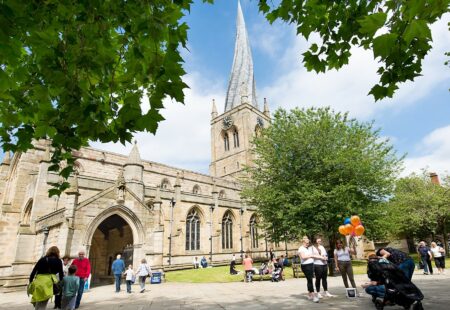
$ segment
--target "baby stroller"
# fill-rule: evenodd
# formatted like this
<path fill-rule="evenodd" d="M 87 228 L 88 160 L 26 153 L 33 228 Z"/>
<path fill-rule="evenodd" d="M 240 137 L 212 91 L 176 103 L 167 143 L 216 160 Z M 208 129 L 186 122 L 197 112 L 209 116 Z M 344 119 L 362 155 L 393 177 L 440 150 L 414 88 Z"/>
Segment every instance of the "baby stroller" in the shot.
<path fill-rule="evenodd" d="M 419 288 L 415 285 L 405 276 L 404 272 L 395 265 L 390 263 L 378 263 L 369 264 L 369 269 L 379 269 L 372 271 L 379 272 L 381 283 L 384 284 L 385 290 L 385 295 L 383 299 L 379 298 L 373 300 L 377 309 L 383 310 L 385 306 L 393 305 L 397 305 L 401 306 L 405 309 L 419 310 L 423 310 L 422 301 L 424 297 Z"/>
<path fill-rule="evenodd" d="M 271 281 L 274 282 L 280 282 L 278 281 L 282 280 L 282 270 L 281 266 L 277 263 L 276 263 L 272 272 L 272 276 Z"/>

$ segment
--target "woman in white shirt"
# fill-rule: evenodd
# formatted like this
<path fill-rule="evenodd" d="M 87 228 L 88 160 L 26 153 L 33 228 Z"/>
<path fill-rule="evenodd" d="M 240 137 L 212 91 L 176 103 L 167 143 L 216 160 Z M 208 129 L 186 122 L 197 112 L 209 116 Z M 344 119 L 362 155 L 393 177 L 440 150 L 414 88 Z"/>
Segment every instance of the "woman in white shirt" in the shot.
<path fill-rule="evenodd" d="M 328 292 L 327 282 L 328 266 L 327 264 L 328 260 L 328 255 L 325 248 L 323 247 L 321 238 L 317 238 L 315 246 L 313 248 L 313 253 L 316 255 L 321 257 L 321 259 L 314 259 L 314 265 L 315 285 L 318 298 L 322 298 L 322 295 L 320 293 L 320 287 L 321 281 L 324 291 L 324 296 L 329 297 L 333 297 L 333 295 Z"/>
<path fill-rule="evenodd" d="M 314 302 L 319 302 L 319 298 L 314 292 L 313 282 L 314 272 L 314 259 L 322 259 L 322 256 L 318 255 L 315 255 L 313 251 L 314 247 L 311 245 L 308 237 L 304 236 L 302 239 L 302 245 L 299 249 L 298 252 L 301 259 L 301 268 L 303 273 L 304 273 L 307 280 L 308 298 Z"/>
<path fill-rule="evenodd" d="M 441 247 L 436 244 L 436 242 L 432 242 L 431 244 L 431 248 L 430 249 L 435 262 L 435 265 L 438 270 L 439 274 L 444 274 L 445 266 L 445 250 Z"/>
<path fill-rule="evenodd" d="M 147 277 L 150 276 L 151 276 L 151 270 L 150 266 L 147 265 L 147 263 L 146 259 L 142 259 L 141 262 L 141 263 L 136 273 L 139 277 L 139 283 L 141 288 L 140 293 L 143 293 L 145 290 L 145 282 Z"/>
<path fill-rule="evenodd" d="M 334 250 L 335 270 L 340 271 L 345 287 L 349 288 L 347 277 L 350 280 L 352 287 L 356 289 L 356 285 L 354 279 L 352 266 L 351 259 L 351 254 L 355 254 L 356 252 L 355 248 L 351 249 L 348 247 L 344 247 L 342 241 L 338 240 L 336 243 L 336 249 Z"/>

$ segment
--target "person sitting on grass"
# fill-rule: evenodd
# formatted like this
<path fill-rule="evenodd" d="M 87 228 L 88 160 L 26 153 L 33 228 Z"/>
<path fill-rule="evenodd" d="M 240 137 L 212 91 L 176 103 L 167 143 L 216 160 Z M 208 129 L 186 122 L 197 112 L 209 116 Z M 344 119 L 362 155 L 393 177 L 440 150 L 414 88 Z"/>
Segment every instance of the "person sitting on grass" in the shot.
<path fill-rule="evenodd" d="M 208 264 L 207 259 L 206 260 L 205 256 L 203 256 L 200 262 L 202 268 L 207 268 Z"/>
<path fill-rule="evenodd" d="M 236 269 L 236 261 L 234 260 L 233 259 L 230 263 L 230 273 L 231 275 L 235 275 L 239 273 Z"/>

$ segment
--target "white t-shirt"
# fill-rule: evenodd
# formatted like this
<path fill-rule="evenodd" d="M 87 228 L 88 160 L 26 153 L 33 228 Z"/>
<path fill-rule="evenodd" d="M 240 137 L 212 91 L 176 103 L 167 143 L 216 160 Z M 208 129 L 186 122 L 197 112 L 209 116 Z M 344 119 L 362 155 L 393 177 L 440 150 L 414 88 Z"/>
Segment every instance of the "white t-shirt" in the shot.
<path fill-rule="evenodd" d="M 125 272 L 127 282 L 128 281 L 132 281 L 133 275 L 134 275 L 134 271 L 131 269 L 127 269 Z"/>
<path fill-rule="evenodd" d="M 301 259 L 301 263 L 302 265 L 311 264 L 315 261 L 314 260 L 313 258 L 303 259 L 302 257 L 302 253 L 308 255 L 313 255 L 313 247 L 311 246 L 308 248 L 301 246 L 298 251 L 299 255 Z"/>
<path fill-rule="evenodd" d="M 328 259 L 328 257 L 327 253 L 325 249 L 322 245 L 319 245 L 316 249 L 316 247 L 313 247 L 313 251 L 314 255 L 320 255 L 325 258 Z M 328 262 L 320 259 L 314 259 L 314 265 L 326 265 L 327 263 Z M 317 248 L 320 250 L 320 254 L 319 251 L 317 249 Z"/>
<path fill-rule="evenodd" d="M 438 258 L 444 256 L 442 255 L 444 254 L 439 251 L 443 248 L 439 246 L 435 246 L 437 247 L 431 247 L 430 249 L 432 253 L 434 258 Z"/>
<path fill-rule="evenodd" d="M 351 260 L 350 256 L 350 252 L 348 247 L 343 248 L 345 249 L 339 249 L 341 250 L 336 249 L 334 250 L 334 254 L 337 255 L 338 261 L 349 261 Z"/>

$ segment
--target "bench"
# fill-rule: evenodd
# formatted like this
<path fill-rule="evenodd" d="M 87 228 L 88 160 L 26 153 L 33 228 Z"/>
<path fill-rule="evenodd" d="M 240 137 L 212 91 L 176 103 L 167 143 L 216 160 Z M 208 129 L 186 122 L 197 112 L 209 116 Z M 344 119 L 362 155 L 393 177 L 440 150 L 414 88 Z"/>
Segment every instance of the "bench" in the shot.
<path fill-rule="evenodd" d="M 294 278 L 298 278 L 300 277 L 301 269 L 301 265 L 297 263 L 293 263 L 292 265 L 293 275 Z"/>

